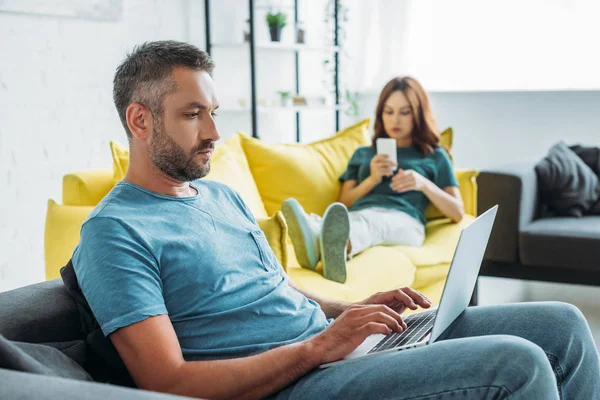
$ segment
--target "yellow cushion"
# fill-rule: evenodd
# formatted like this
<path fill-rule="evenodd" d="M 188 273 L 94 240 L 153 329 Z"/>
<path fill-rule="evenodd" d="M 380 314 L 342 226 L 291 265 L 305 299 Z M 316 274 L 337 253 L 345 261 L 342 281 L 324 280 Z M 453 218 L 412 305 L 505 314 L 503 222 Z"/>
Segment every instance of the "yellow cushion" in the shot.
<path fill-rule="evenodd" d="M 70 206 L 60 205 L 49 199 L 46 219 L 45 234 L 45 247 L 46 279 L 49 280 L 60 277 L 60 268 L 64 266 L 71 257 L 74 249 L 79 242 L 81 226 L 94 207 L 90 206 Z"/>
<path fill-rule="evenodd" d="M 87 206 L 93 206 L 98 204 L 101 200 L 115 185 L 114 172 L 112 168 L 106 168 L 79 172 L 65 175 L 63 178 L 63 194 L 62 202 L 64 205 Z"/>
<path fill-rule="evenodd" d="M 445 280 L 448 274 L 450 263 L 443 263 L 438 265 L 430 266 L 421 266 L 416 268 L 415 277 L 413 284 L 414 289 L 424 288 L 441 280 Z"/>
<path fill-rule="evenodd" d="M 287 226 L 282 213 L 278 212 L 269 218 L 257 218 L 257 222 L 261 230 L 263 231 L 270 246 L 274 252 L 283 269 L 286 270 L 288 261 L 287 246 L 286 237 L 287 239 Z"/>
<path fill-rule="evenodd" d="M 211 171 L 205 179 L 212 180 L 225 184 L 237 191 L 246 203 L 256 218 L 264 218 L 275 213 L 273 212 L 267 213 L 264 205 L 249 167 L 247 159 L 241 144 L 241 135 L 238 134 L 221 144 L 217 145 L 211 159 Z"/>
<path fill-rule="evenodd" d="M 287 272 L 291 279 L 301 288 L 309 292 L 332 300 L 347 301 L 353 302 L 362 300 L 376 292 L 395 289 L 406 286 L 411 286 L 414 280 L 415 268 L 408 258 L 395 248 L 380 246 L 370 248 L 349 261 L 347 265 L 347 281 L 343 284 L 325 279 L 322 275 L 320 264 L 315 271 L 299 267 L 293 255 L 293 246 L 289 245 L 288 251 L 290 261 Z"/>
<path fill-rule="evenodd" d="M 425 266 L 433 266 L 444 263 L 449 264 L 452 260 L 457 243 L 462 229 L 474 221 L 475 217 L 469 215 L 465 215 L 459 224 L 451 223 L 449 219 L 440 219 L 429 221 L 426 225 L 426 237 L 424 243 L 421 247 L 398 246 L 393 247 L 406 255 L 417 268 Z"/>
<path fill-rule="evenodd" d="M 113 160 L 114 177 L 115 183 L 121 181 L 124 177 L 128 169 L 129 165 L 129 150 L 121 146 L 116 142 L 110 140 L 110 147 Z"/>
<path fill-rule="evenodd" d="M 446 148 L 451 150 L 452 149 L 453 141 L 453 128 L 449 127 L 440 133 L 440 144 Z"/>
<path fill-rule="evenodd" d="M 272 214 L 279 210 L 283 201 L 290 197 L 296 198 L 307 212 L 322 215 L 328 205 L 337 200 L 341 186 L 338 179 L 345 170 L 350 157 L 358 147 L 368 145 L 371 141 L 368 135 L 369 119 L 364 120 L 347 128 L 330 138 L 309 144 L 268 144 L 256 139 L 240 135 L 252 174 L 254 178 L 268 214 Z"/>

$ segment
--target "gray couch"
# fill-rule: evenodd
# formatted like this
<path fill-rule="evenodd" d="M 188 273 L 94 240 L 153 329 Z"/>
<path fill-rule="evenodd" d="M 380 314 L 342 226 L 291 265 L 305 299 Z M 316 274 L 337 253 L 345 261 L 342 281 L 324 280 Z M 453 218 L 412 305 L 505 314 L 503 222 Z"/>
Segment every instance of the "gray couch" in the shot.
<path fill-rule="evenodd" d="M 10 341 L 34 343 L 73 343 L 78 345 L 69 347 L 77 352 L 68 354 L 93 377 L 103 376 L 98 359 L 90 351 L 84 340 L 80 318 L 76 303 L 64 287 L 63 282 L 59 279 L 29 286 L 11 291 L 0 293 L 0 334 Z M 0 399 L 27 399 L 54 400 L 58 399 L 97 400 L 116 399 L 151 400 L 185 399 L 182 397 L 166 395 L 109 384 L 70 379 L 58 376 L 58 371 L 40 369 L 45 375 L 0 368 Z M 0 360 L 0 366 L 4 364 L 6 360 Z"/>
<path fill-rule="evenodd" d="M 517 164 L 491 170 L 482 171 L 478 177 L 478 209 L 481 213 L 498 203 L 499 208 L 495 224 L 482 265 L 480 276 L 489 276 L 542 281 L 594 285 L 600 285 L 600 216 L 585 216 L 581 218 L 563 217 L 542 218 L 543 212 L 537 178 L 534 168 L 535 164 Z"/>

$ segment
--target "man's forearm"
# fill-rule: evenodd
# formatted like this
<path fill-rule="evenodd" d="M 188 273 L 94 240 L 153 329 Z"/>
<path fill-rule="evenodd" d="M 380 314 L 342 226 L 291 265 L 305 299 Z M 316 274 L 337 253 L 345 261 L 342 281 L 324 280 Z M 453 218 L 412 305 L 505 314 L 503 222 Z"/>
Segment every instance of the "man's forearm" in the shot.
<path fill-rule="evenodd" d="M 279 347 L 257 355 L 243 358 L 210 361 L 184 362 L 177 371 L 175 382 L 167 392 L 174 394 L 195 397 L 215 399 L 249 399 L 262 398 L 283 388 L 319 365 L 319 355 L 309 340 Z"/>

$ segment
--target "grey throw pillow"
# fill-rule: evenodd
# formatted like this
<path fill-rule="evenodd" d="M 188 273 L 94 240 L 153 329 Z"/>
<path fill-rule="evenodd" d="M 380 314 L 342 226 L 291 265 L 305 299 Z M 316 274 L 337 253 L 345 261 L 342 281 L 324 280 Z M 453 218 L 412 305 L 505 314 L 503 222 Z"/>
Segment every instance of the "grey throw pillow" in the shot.
<path fill-rule="evenodd" d="M 86 300 L 80 287 L 73 267 L 72 260 L 70 260 L 60 271 L 63 282 L 67 290 L 76 302 L 78 308 L 81 324 L 81 329 L 85 337 L 85 341 L 89 348 L 90 361 L 88 370 L 96 381 L 114 384 L 129 387 L 136 387 L 134 382 L 116 349 L 109 338 L 105 337 Z"/>
<path fill-rule="evenodd" d="M 52 376 L 81 380 L 91 381 L 93 380 L 87 372 L 74 360 L 62 352 L 73 355 L 86 353 L 78 350 L 76 346 L 85 346 L 84 341 L 75 341 L 66 343 L 49 345 L 10 341 L 0 334 L 0 368 Z"/>
<path fill-rule="evenodd" d="M 563 141 L 553 146 L 546 157 L 537 164 L 535 168 L 541 192 L 541 201 L 550 211 L 559 216 L 568 216 L 579 217 L 589 212 L 598 200 L 598 178 L 595 174 Z"/>

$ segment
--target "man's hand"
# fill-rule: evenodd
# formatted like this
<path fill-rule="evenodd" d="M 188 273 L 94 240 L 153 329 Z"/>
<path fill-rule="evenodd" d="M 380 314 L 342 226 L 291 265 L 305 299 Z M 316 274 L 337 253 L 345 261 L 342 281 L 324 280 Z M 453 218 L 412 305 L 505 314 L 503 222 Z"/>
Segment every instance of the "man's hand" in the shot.
<path fill-rule="evenodd" d="M 359 304 L 380 304 L 385 305 L 395 312 L 401 314 L 408 308 L 415 311 L 419 305 L 424 308 L 428 308 L 431 306 L 431 302 L 421 293 L 409 287 L 405 287 L 403 288 L 390 291 L 377 293 L 364 300 Z"/>
<path fill-rule="evenodd" d="M 392 178 L 390 185 L 391 189 L 396 192 L 401 193 L 411 191 L 421 191 L 425 190 L 427 186 L 431 181 L 421 175 L 413 170 L 404 170 L 400 169 Z"/>
<path fill-rule="evenodd" d="M 388 335 L 394 331 L 401 332 L 406 328 L 399 314 L 384 305 L 372 305 L 352 304 L 327 328 L 318 335 L 310 339 L 307 343 L 312 350 L 313 355 L 317 357 L 318 365 L 339 360 L 354 350 L 369 336 L 373 334 L 381 334 Z"/>

